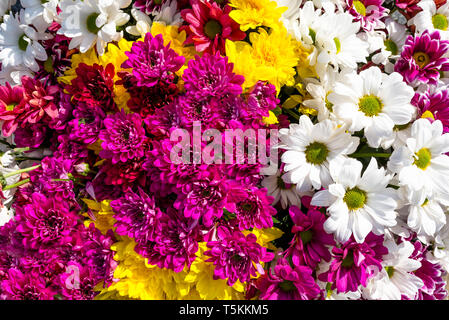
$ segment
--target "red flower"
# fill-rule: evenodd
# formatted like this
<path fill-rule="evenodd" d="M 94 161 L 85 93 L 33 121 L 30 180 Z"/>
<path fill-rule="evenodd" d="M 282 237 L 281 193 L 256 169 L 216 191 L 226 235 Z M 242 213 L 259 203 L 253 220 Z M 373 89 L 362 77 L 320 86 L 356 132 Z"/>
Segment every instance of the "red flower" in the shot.
<path fill-rule="evenodd" d="M 186 30 L 188 36 L 186 40 L 186 44 L 194 43 L 195 49 L 199 52 L 206 52 L 215 54 L 215 52 L 219 51 L 224 54 L 225 50 L 225 43 L 226 39 L 234 41 L 243 40 L 247 35 L 240 30 L 240 26 L 233 20 L 229 16 L 229 12 L 233 9 L 227 5 L 222 9 L 217 3 L 197 0 L 191 0 L 192 9 L 186 9 L 181 12 L 182 18 L 190 24 L 182 28 Z"/>

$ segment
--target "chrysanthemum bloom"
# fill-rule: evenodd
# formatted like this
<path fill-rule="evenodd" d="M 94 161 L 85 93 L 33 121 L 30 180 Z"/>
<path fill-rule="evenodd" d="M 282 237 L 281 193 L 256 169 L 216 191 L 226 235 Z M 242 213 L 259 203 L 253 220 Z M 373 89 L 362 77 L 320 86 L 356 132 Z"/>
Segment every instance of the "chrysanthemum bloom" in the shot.
<path fill-rule="evenodd" d="M 72 262 L 66 266 L 67 270 L 74 270 L 71 272 L 67 272 L 61 273 L 59 280 L 59 286 L 61 289 L 61 294 L 64 300 L 93 300 L 96 295 L 98 295 L 99 291 L 95 291 L 95 287 L 98 282 L 96 275 L 90 267 L 81 265 L 81 264 Z M 73 279 L 73 272 L 77 272 L 79 279 Z"/>
<path fill-rule="evenodd" d="M 96 105 L 102 108 L 105 112 L 116 111 L 117 109 L 114 100 L 114 81 L 115 69 L 113 64 L 108 64 L 105 69 L 102 65 L 95 64 L 91 66 L 81 62 L 76 69 L 76 77 L 71 81 L 71 85 L 67 85 L 66 89 L 71 96 L 72 94 L 72 101 L 77 102 L 83 102 L 89 105 Z"/>
<path fill-rule="evenodd" d="M 355 21 L 360 21 L 363 29 L 369 32 L 375 29 L 380 29 L 385 27 L 384 23 L 380 20 L 387 15 L 387 9 L 382 6 L 384 0 L 346 0 L 346 3 L 349 9 L 348 11 L 355 17 Z"/>
<path fill-rule="evenodd" d="M 232 231 L 224 226 L 217 229 L 217 240 L 209 241 L 206 246 L 211 249 L 204 252 L 204 256 L 211 256 L 205 262 L 213 262 L 215 267 L 214 274 L 214 279 L 227 279 L 227 284 L 232 287 L 238 279 L 242 283 L 249 281 L 252 276 L 265 273 L 262 263 L 271 261 L 274 257 L 273 253 L 267 251 L 265 247 L 260 246 L 257 242 L 257 237 L 251 233 L 246 236 L 237 230 Z"/>
<path fill-rule="evenodd" d="M 280 100 L 276 98 L 276 89 L 274 85 L 263 81 L 259 81 L 250 89 L 246 98 L 247 106 L 246 110 L 247 114 L 242 116 L 246 117 L 254 118 L 269 117 L 269 111 L 275 109 L 280 102 Z"/>
<path fill-rule="evenodd" d="M 194 94 L 200 98 L 211 96 L 216 97 L 222 97 L 228 94 L 238 95 L 242 93 L 242 85 L 244 81 L 243 76 L 233 73 L 234 64 L 228 62 L 228 57 L 221 57 L 219 53 L 212 55 L 206 53 L 202 57 L 196 56 L 194 60 L 190 60 L 188 64 L 188 68 L 184 71 L 183 76 L 184 83 L 185 88 L 189 93 Z"/>
<path fill-rule="evenodd" d="M 42 43 L 47 53 L 48 59 L 45 61 L 40 63 L 40 70 L 36 73 L 35 77 L 42 80 L 42 79 L 56 83 L 57 77 L 63 76 L 65 71 L 71 66 L 71 56 L 74 52 L 74 50 L 69 50 L 69 44 L 70 38 L 64 37 L 66 36 L 56 34 L 52 39 L 47 40 Z"/>
<path fill-rule="evenodd" d="M 350 239 L 339 247 L 334 247 L 332 250 L 333 259 L 327 271 L 317 277 L 322 281 L 332 283 L 331 289 L 340 292 L 356 291 L 360 285 L 365 286 L 369 277 L 373 275 L 374 269 L 382 270 L 381 260 L 383 255 L 388 253 L 387 248 L 383 246 L 384 237 L 375 235 L 371 232 L 365 239 L 364 243 L 357 243 L 354 239 Z"/>
<path fill-rule="evenodd" d="M 325 232 L 323 228 L 323 225 L 326 218 L 324 214 L 317 210 L 311 209 L 305 215 L 297 206 L 291 206 L 289 212 L 294 225 L 291 231 L 294 237 L 291 243 L 291 246 L 287 251 L 292 258 L 292 262 L 296 265 L 306 265 L 314 270 L 320 261 L 329 261 L 331 257 L 329 246 L 336 245 L 332 235 Z"/>
<path fill-rule="evenodd" d="M 115 200 L 111 201 L 110 206 L 115 212 L 114 217 L 117 221 L 115 224 L 117 234 L 127 236 L 135 239 L 137 243 L 141 242 L 145 242 L 152 238 L 156 220 L 161 217 L 162 212 L 155 205 L 154 200 L 147 195 L 140 187 L 137 193 L 130 191 L 122 197 Z"/>
<path fill-rule="evenodd" d="M 283 25 L 279 21 L 283 12 L 288 9 L 285 7 L 279 7 L 275 1 L 267 0 L 230 0 L 228 4 L 236 10 L 231 11 L 230 16 L 233 19 L 239 24 L 242 31 L 246 31 L 249 29 L 255 29 L 259 26 L 273 27 L 278 28 Z"/>
<path fill-rule="evenodd" d="M 258 278 L 256 285 L 261 292 L 260 295 L 260 299 L 265 300 L 310 300 L 318 298 L 321 292 L 312 275 L 313 270 L 307 266 L 294 264 L 292 267 L 286 258 L 282 258 L 277 261 L 273 272 L 271 268 L 268 275 Z"/>
<path fill-rule="evenodd" d="M 417 4 L 421 1 L 419 0 L 395 0 L 396 6 L 400 9 L 406 14 L 408 18 L 411 18 L 415 16 L 418 12 L 422 10 Z"/>
<path fill-rule="evenodd" d="M 34 124 L 28 124 L 24 127 L 18 127 L 14 133 L 14 141 L 17 147 L 22 148 L 27 147 L 34 148 L 38 148 L 44 141 L 46 137 L 47 129 L 48 128 L 45 124 L 39 123 Z"/>
<path fill-rule="evenodd" d="M 449 3 L 444 0 L 437 0 L 431 1 L 418 1 L 417 6 L 422 10 L 417 13 L 412 19 L 409 19 L 407 25 L 409 26 L 414 25 L 416 33 L 422 33 L 426 31 L 431 32 L 435 31 L 439 31 L 442 39 L 449 40 L 448 21 L 449 23 Z"/>
<path fill-rule="evenodd" d="M 432 84 L 436 85 L 440 76 L 440 72 L 445 71 L 449 71 L 449 59 L 444 56 L 449 52 L 449 41 L 442 40 L 438 31 L 430 32 L 426 30 L 421 35 L 411 36 L 408 37 L 402 51 L 401 56 L 395 65 L 395 71 L 403 75 L 406 82 L 412 86 L 416 86 L 422 83 Z"/>
<path fill-rule="evenodd" d="M 12 87 L 7 81 L 4 86 L 0 86 L 0 119 L 3 120 L 2 130 L 2 134 L 6 137 L 10 136 L 14 131 L 17 127 L 18 124 L 14 122 L 16 117 L 14 113 L 15 107 L 19 105 L 24 99 L 23 86 L 16 86 Z"/>
<path fill-rule="evenodd" d="M 134 4 L 134 6 L 143 12 L 144 12 L 148 15 L 152 13 L 155 10 L 160 9 L 160 7 L 167 1 L 171 1 L 169 0 L 136 0 Z"/>
<path fill-rule="evenodd" d="M 56 293 L 52 288 L 47 286 L 43 278 L 31 273 L 23 273 L 17 269 L 10 269 L 8 273 L 8 279 L 1 282 L 2 292 L 6 299 L 11 300 L 53 300 Z"/>
<path fill-rule="evenodd" d="M 165 268 L 174 270 L 175 272 L 179 272 L 183 270 L 185 266 L 189 267 L 196 258 L 196 253 L 198 249 L 198 242 L 201 238 L 198 220 L 183 217 L 183 214 L 169 207 L 166 212 L 157 220 L 155 233 L 151 240 L 144 243 L 138 243 L 135 248 L 136 252 L 147 258 L 149 264 L 156 265 L 160 268 Z"/>
<path fill-rule="evenodd" d="M 147 139 L 143 126 L 143 119 L 137 114 L 126 114 L 123 109 L 121 111 L 107 117 L 104 121 L 105 128 L 100 133 L 99 138 L 103 141 L 101 145 L 103 149 L 100 153 L 100 156 L 106 159 L 111 159 L 113 163 L 122 162 L 126 162 L 131 159 L 144 157 L 144 153 L 147 148 Z"/>
<path fill-rule="evenodd" d="M 225 43 L 226 39 L 233 41 L 239 41 L 245 38 L 246 34 L 240 30 L 240 26 L 228 16 L 232 9 L 230 6 L 226 5 L 223 9 L 214 1 L 209 1 L 191 0 L 192 9 L 186 9 L 181 12 L 183 18 L 188 24 L 185 28 L 188 35 L 185 44 L 195 44 L 195 49 L 199 52 L 206 52 L 214 54 L 218 51 L 225 54 Z"/>
<path fill-rule="evenodd" d="M 18 222 L 16 230 L 22 234 L 24 246 L 39 250 L 44 250 L 48 246 L 52 246 L 56 245 L 61 246 L 71 240 L 71 235 L 77 223 L 77 216 L 66 207 L 68 205 L 53 198 L 47 198 L 43 195 L 35 192 L 32 196 L 32 202 L 26 205 L 17 207 L 16 212 L 16 218 Z"/>
<path fill-rule="evenodd" d="M 266 195 L 266 189 L 261 189 L 251 186 L 244 186 L 239 183 L 230 183 L 228 196 L 226 201 L 225 208 L 232 213 L 234 213 L 236 221 L 240 230 L 245 230 L 251 228 L 271 228 L 273 224 L 272 216 L 276 214 L 276 210 L 271 205 L 273 198 Z"/>
<path fill-rule="evenodd" d="M 420 93 L 416 93 L 412 103 L 418 108 L 418 117 L 427 119 L 432 122 L 436 120 L 440 120 L 443 125 L 443 132 L 445 133 L 449 132 L 449 89 L 439 88 L 436 90 L 429 90 L 422 94 Z"/>
<path fill-rule="evenodd" d="M 70 121 L 70 128 L 69 137 L 74 140 L 81 141 L 86 144 L 91 144 L 97 141 L 100 131 L 104 128 L 103 121 L 106 117 L 105 113 L 100 106 L 94 105 L 88 105 L 85 103 L 81 102 L 76 105 L 76 107 L 73 111 L 73 115 L 74 119 Z"/>
<path fill-rule="evenodd" d="M 112 185 L 121 187 L 124 192 L 129 189 L 136 185 L 143 186 L 145 185 L 147 172 L 143 166 L 143 165 L 146 160 L 145 156 L 141 158 L 137 158 L 129 159 L 125 162 L 121 162 L 113 163 L 109 158 L 104 162 L 100 170 L 101 173 L 105 173 L 104 183 L 110 186 Z"/>
<path fill-rule="evenodd" d="M 184 56 L 179 56 L 169 45 L 165 46 L 161 33 L 153 37 L 151 33 L 147 33 L 143 42 L 140 41 L 133 43 L 131 50 L 125 54 L 130 58 L 122 64 L 122 68 L 132 68 L 132 74 L 136 77 L 138 86 L 144 86 L 151 87 L 155 85 L 160 81 L 171 82 L 174 80 L 175 74 L 184 64 L 185 60 Z"/>

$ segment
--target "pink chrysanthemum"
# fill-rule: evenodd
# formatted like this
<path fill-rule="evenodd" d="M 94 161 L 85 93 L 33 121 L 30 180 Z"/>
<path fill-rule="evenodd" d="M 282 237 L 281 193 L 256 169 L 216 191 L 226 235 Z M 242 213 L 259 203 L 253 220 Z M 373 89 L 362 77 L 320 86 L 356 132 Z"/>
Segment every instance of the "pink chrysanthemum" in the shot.
<path fill-rule="evenodd" d="M 10 269 L 8 279 L 0 282 L 0 286 L 4 295 L 6 296 L 5 298 L 9 300 L 53 300 L 56 292 L 52 290 L 52 287 L 47 286 L 44 279 L 32 273 L 23 273 L 17 269 Z"/>
<path fill-rule="evenodd" d="M 436 120 L 440 120 L 443 125 L 443 132 L 449 132 L 449 89 L 438 88 L 440 89 L 433 91 L 427 91 L 423 94 L 419 93 L 416 93 L 414 98 L 413 98 L 412 102 L 418 109 L 418 117 L 422 118 L 426 118 L 432 122 Z"/>
<path fill-rule="evenodd" d="M 251 276 L 256 276 L 257 272 L 261 274 L 265 273 L 261 263 L 270 261 L 274 258 L 274 254 L 266 251 L 266 248 L 260 246 L 257 242 L 257 237 L 253 234 L 249 234 L 245 237 L 240 231 L 232 231 L 225 227 L 219 227 L 217 230 L 217 241 L 208 241 L 207 246 L 210 250 L 204 252 L 204 255 L 211 257 L 206 262 L 213 262 L 215 267 L 214 274 L 214 279 L 227 279 L 228 286 L 232 286 L 238 280 L 242 283 L 249 281 Z"/>
<path fill-rule="evenodd" d="M 197 52 L 205 52 L 214 54 L 218 51 L 225 54 L 225 44 L 226 40 L 237 41 L 243 40 L 247 35 L 240 30 L 240 25 L 230 18 L 229 13 L 232 9 L 228 4 L 223 9 L 215 1 L 210 1 L 190 0 L 192 9 L 186 9 L 181 12 L 182 17 L 189 24 L 184 27 L 187 32 L 188 36 L 186 40 L 186 44 L 194 44 Z"/>
<path fill-rule="evenodd" d="M 382 6 L 384 0 L 346 0 L 349 12 L 354 16 L 354 20 L 360 22 L 363 29 L 369 32 L 375 29 L 384 28 L 385 26 L 381 20 L 385 16 L 387 15 L 387 9 Z"/>
<path fill-rule="evenodd" d="M 137 80 L 137 85 L 151 87 L 155 86 L 159 81 L 170 82 L 174 81 L 175 73 L 184 65 L 185 59 L 183 56 L 179 56 L 169 45 L 164 46 L 164 41 L 162 35 L 159 34 L 154 37 L 151 33 L 147 33 L 143 42 L 141 41 L 136 42 L 132 45 L 131 52 L 125 52 L 129 59 L 122 64 L 122 68 L 132 68 L 132 73 Z"/>
<path fill-rule="evenodd" d="M 449 71 L 449 59 L 444 56 L 449 52 L 449 41 L 442 40 L 438 31 L 430 33 L 427 30 L 420 35 L 408 37 L 402 51 L 401 56 L 395 65 L 394 70 L 402 75 L 407 83 L 413 86 L 416 86 L 422 83 L 437 84 L 441 71 Z"/>

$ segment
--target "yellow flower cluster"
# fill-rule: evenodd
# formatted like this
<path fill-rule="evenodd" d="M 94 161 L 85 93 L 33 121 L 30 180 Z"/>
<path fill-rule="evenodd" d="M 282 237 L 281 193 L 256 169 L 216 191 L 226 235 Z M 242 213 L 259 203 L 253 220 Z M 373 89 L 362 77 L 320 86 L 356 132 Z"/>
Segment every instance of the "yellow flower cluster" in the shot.
<path fill-rule="evenodd" d="M 283 12 L 287 11 L 287 7 L 279 7 L 275 1 L 269 0 L 230 0 L 229 5 L 235 9 L 230 12 L 229 16 L 240 25 L 241 31 L 246 31 L 250 29 L 254 29 L 260 26 L 264 26 L 272 28 L 282 28 L 282 24 L 279 21 Z"/>

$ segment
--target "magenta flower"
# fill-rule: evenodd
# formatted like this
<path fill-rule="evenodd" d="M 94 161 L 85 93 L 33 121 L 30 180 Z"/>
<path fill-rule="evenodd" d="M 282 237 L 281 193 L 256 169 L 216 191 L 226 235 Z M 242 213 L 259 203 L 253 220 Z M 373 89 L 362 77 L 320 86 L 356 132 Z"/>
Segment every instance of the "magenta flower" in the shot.
<path fill-rule="evenodd" d="M 257 242 L 257 237 L 253 234 L 249 233 L 246 237 L 239 230 L 232 231 L 225 227 L 218 227 L 217 232 L 217 240 L 208 242 L 207 247 L 211 249 L 204 252 L 204 255 L 211 257 L 205 262 L 213 262 L 215 267 L 213 279 L 227 279 L 227 283 L 230 287 L 238 280 L 242 283 L 249 281 L 251 276 L 257 276 L 257 272 L 263 275 L 265 272 L 261 263 L 270 261 L 274 258 L 274 254 L 270 252 L 265 248 L 260 246 Z"/>
<path fill-rule="evenodd" d="M 132 68 L 132 74 L 136 77 L 138 86 L 144 86 L 151 87 L 156 85 L 159 81 L 170 82 L 174 80 L 175 72 L 179 70 L 184 64 L 185 60 L 184 56 L 180 56 L 168 46 L 170 45 L 164 46 L 163 36 L 159 33 L 157 36 L 153 37 L 151 33 L 147 33 L 143 42 L 140 41 L 136 42 L 132 45 L 131 52 L 126 52 L 126 55 L 130 58 L 122 64 L 122 68 Z"/>
<path fill-rule="evenodd" d="M 188 67 L 183 74 L 183 79 L 185 83 L 185 89 L 190 93 L 195 94 L 198 98 L 211 97 L 225 97 L 227 94 L 238 95 L 242 93 L 242 85 L 244 81 L 244 77 L 233 73 L 233 63 L 228 63 L 228 57 L 220 57 L 219 53 L 212 55 L 206 53 L 202 57 L 196 56 L 194 60 L 189 60 Z"/>
<path fill-rule="evenodd" d="M 291 206 L 289 212 L 294 225 L 291 231 L 294 235 L 294 237 L 291 243 L 291 247 L 287 250 L 287 254 L 291 255 L 293 263 L 296 265 L 307 265 L 314 270 L 320 261 L 329 261 L 331 257 L 329 246 L 336 245 L 333 236 L 325 232 L 323 228 L 323 225 L 326 218 L 324 214 L 317 210 L 311 209 L 305 214 L 298 208 L 295 206 Z"/>
<path fill-rule="evenodd" d="M 56 293 L 50 287 L 46 287 L 46 284 L 43 278 L 39 277 L 34 274 L 30 273 L 23 273 L 17 269 L 10 269 L 8 273 L 8 279 L 1 281 L 2 292 L 6 297 L 7 300 L 53 300 Z"/>
<path fill-rule="evenodd" d="M 91 144 L 97 141 L 100 132 L 103 127 L 103 121 L 106 117 L 105 113 L 99 106 L 93 105 L 88 105 L 85 103 L 79 103 L 73 111 L 73 115 L 74 119 L 70 121 L 71 129 L 69 133 L 70 139 L 78 141 L 81 141 L 86 144 Z"/>
<path fill-rule="evenodd" d="M 357 291 L 359 285 L 366 286 L 367 281 L 375 271 L 370 268 L 377 267 L 379 271 L 382 267 L 381 263 L 383 255 L 388 254 L 388 249 L 383 246 L 383 236 L 377 236 L 370 232 L 366 238 L 364 243 L 357 243 L 353 237 L 339 247 L 334 247 L 332 250 L 333 259 L 327 272 L 322 273 L 317 277 L 322 281 L 332 283 L 331 289 L 340 292 Z"/>
<path fill-rule="evenodd" d="M 449 89 L 440 88 L 437 90 L 429 90 L 424 93 L 416 93 L 412 101 L 412 102 L 418 109 L 418 118 L 426 118 L 432 122 L 436 120 L 440 120 L 443 125 L 443 132 L 449 132 Z"/>
<path fill-rule="evenodd" d="M 319 287 L 316 283 L 312 274 L 313 270 L 307 266 L 297 265 L 291 266 L 285 257 L 277 260 L 273 273 L 270 269 L 269 274 L 258 279 L 256 283 L 257 288 L 260 290 L 260 299 L 265 300 L 308 300 L 317 299 L 320 295 L 321 291 Z"/>
<path fill-rule="evenodd" d="M 273 201 L 273 197 L 267 196 L 266 189 L 259 189 L 255 187 L 242 185 L 234 182 L 229 184 L 229 191 L 226 202 L 225 207 L 231 213 L 235 214 L 235 219 L 239 229 L 244 230 L 251 228 L 271 228 L 273 224 L 272 216 L 276 214 L 276 210 L 270 205 Z"/>
<path fill-rule="evenodd" d="M 367 31 L 372 31 L 376 29 L 384 28 L 385 26 L 381 20 L 385 16 L 387 15 L 387 9 L 382 6 L 384 0 L 359 0 L 361 1 L 346 0 L 346 5 L 347 3 L 349 13 L 354 16 L 354 21 L 359 21 L 361 24 L 361 28 Z"/>
<path fill-rule="evenodd" d="M 18 105 L 20 110 L 24 100 L 24 91 L 22 86 L 18 86 L 12 87 L 7 81 L 5 86 L 0 86 L 0 119 L 3 120 L 2 130 L 2 134 L 6 137 L 10 136 L 16 129 L 18 125 L 18 121 L 15 121 L 16 117 L 16 114 L 14 110 Z"/>
<path fill-rule="evenodd" d="M 137 194 L 131 191 L 125 194 L 124 196 L 112 201 L 110 204 L 115 213 L 114 217 L 117 221 L 115 224 L 117 234 L 127 236 L 131 238 L 135 238 L 136 242 L 143 243 L 153 238 L 153 236 L 156 220 L 161 217 L 162 213 L 155 205 L 154 200 L 147 195 L 140 187 Z"/>
<path fill-rule="evenodd" d="M 26 205 L 17 207 L 16 211 L 18 224 L 16 230 L 22 234 L 24 247 L 29 247 L 38 250 L 45 250 L 45 247 L 50 246 L 57 245 L 61 246 L 71 240 L 71 235 L 77 223 L 77 217 L 67 206 L 64 202 L 60 202 L 53 198 L 47 198 L 43 195 L 35 192 L 32 196 L 32 202 Z"/>
<path fill-rule="evenodd" d="M 401 56 L 395 65 L 394 70 L 402 75 L 407 83 L 413 86 L 419 85 L 420 83 L 437 84 L 441 71 L 449 71 L 449 59 L 443 56 L 449 51 L 449 41 L 442 40 L 438 31 L 430 32 L 427 30 L 420 35 L 408 37 L 402 51 Z"/>
<path fill-rule="evenodd" d="M 126 114 L 123 109 L 115 114 L 109 115 L 104 121 L 105 128 L 99 133 L 99 138 L 103 141 L 101 145 L 103 149 L 100 153 L 101 158 L 111 159 L 112 163 L 125 162 L 131 159 L 143 157 L 147 147 L 147 138 L 145 135 L 145 131 L 142 125 L 144 120 L 137 114 Z"/>

